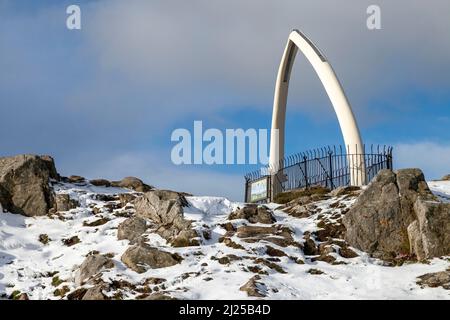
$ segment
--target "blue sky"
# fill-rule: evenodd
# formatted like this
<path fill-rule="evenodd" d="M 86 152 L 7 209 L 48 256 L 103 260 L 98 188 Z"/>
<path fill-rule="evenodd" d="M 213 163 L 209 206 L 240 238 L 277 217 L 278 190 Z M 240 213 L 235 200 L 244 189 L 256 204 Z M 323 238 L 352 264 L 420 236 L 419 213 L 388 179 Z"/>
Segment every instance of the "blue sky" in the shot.
<path fill-rule="evenodd" d="M 87 1 L 0 1 L 0 156 L 24 153 L 52 154 L 61 173 L 116 179 L 133 174 L 156 186 L 207 195 L 223 195 L 239 200 L 243 197 L 243 175 L 253 166 L 175 166 L 170 162 L 171 132 L 177 128 L 192 128 L 194 120 L 203 120 L 205 128 L 266 128 L 270 126 L 274 84 L 278 66 L 290 29 L 299 28 L 311 37 L 330 60 L 352 104 L 365 142 L 393 145 L 395 167 L 420 166 L 431 180 L 450 172 L 450 4 L 446 1 L 345 1 L 261 1 L 253 0 L 177 1 L 109 0 Z M 342 143 L 340 131 L 332 108 L 318 79 L 303 57 L 299 54 L 292 74 L 287 123 L 287 154 L 322 146 Z M 82 30 L 70 31 L 65 26 L 66 6 L 78 3 L 82 12 Z M 366 8 L 370 3 L 381 6 L 382 29 L 371 31 L 366 28 Z"/>

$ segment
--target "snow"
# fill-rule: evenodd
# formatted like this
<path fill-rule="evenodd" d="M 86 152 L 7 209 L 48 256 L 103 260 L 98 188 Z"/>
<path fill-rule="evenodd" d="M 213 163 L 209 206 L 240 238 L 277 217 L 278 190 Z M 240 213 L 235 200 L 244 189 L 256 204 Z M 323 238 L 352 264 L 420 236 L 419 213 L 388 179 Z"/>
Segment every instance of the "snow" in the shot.
<path fill-rule="evenodd" d="M 128 189 L 62 184 L 55 186 L 56 193 L 66 193 L 80 202 L 80 206 L 65 213 L 60 217 L 25 217 L 9 213 L 0 213 L 0 295 L 8 296 L 14 291 L 26 292 L 31 299 L 61 299 L 53 294 L 56 287 L 52 285 L 52 273 L 58 271 L 57 276 L 64 281 L 58 288 L 65 285 L 72 291 L 76 288 L 73 282 L 75 272 L 88 253 L 94 251 L 112 254 L 115 268 L 103 272 L 102 279 L 108 281 L 120 279 L 139 284 L 151 277 L 167 279 L 162 290 L 177 298 L 186 299 L 248 299 L 247 294 L 238 289 L 256 274 L 250 272 L 245 268 L 255 265 L 254 258 L 270 258 L 265 252 L 265 242 L 245 243 L 233 235 L 232 240 L 243 246 L 246 250 L 230 248 L 217 240 L 226 231 L 219 225 L 227 221 L 227 216 L 235 209 L 244 205 L 221 197 L 187 197 L 190 206 L 185 208 L 184 217 L 191 220 L 197 229 L 210 228 L 213 237 L 198 247 L 172 248 L 159 236 L 151 232 L 146 239 L 148 243 L 163 250 L 180 254 L 184 260 L 180 264 L 167 268 L 151 269 L 140 275 L 125 266 L 119 259 L 129 245 L 127 240 L 117 240 L 117 226 L 127 218 L 114 215 L 106 210 L 94 216 L 91 211 L 92 206 L 103 207 L 105 203 L 95 199 L 95 194 L 108 194 L 131 193 Z M 278 263 L 287 273 L 282 273 L 263 267 L 268 275 L 261 275 L 262 289 L 270 299 L 450 299 L 450 292 L 442 288 L 420 288 L 416 283 L 417 277 L 426 273 L 442 271 L 450 267 L 450 257 L 435 258 L 427 263 L 413 263 L 395 267 L 386 266 L 380 260 L 374 259 L 355 249 L 359 256 L 350 260 L 334 254 L 337 260 L 347 264 L 332 265 L 321 261 L 312 262 L 305 257 L 300 249 L 292 246 L 284 248 L 269 244 L 286 252 L 288 256 L 280 257 Z M 304 232 L 317 230 L 317 214 L 302 219 L 293 217 L 278 209 L 279 205 L 269 204 L 279 225 L 288 226 L 293 232 L 293 239 L 302 244 Z M 432 191 L 442 199 L 450 200 L 450 182 L 432 180 L 429 184 Z M 321 215 L 330 215 L 338 210 L 329 206 L 336 198 L 317 202 Z M 224 266 L 215 259 L 232 253 L 241 259 Z M 91 222 L 103 216 L 111 220 L 105 224 L 97 227 L 83 227 L 83 222 Z M 78 236 L 81 242 L 71 247 L 64 245 L 62 239 Z M 38 241 L 40 234 L 47 234 L 51 240 L 47 245 Z M 338 198 L 348 208 L 356 198 Z M 312 268 L 321 270 L 324 274 L 314 275 L 307 272 Z M 137 293 L 125 292 L 124 298 L 135 298 Z M 303 260 L 306 264 L 297 264 L 289 256 Z"/>
<path fill-rule="evenodd" d="M 430 190 L 444 202 L 450 202 L 450 181 L 429 181 L 428 184 Z"/>

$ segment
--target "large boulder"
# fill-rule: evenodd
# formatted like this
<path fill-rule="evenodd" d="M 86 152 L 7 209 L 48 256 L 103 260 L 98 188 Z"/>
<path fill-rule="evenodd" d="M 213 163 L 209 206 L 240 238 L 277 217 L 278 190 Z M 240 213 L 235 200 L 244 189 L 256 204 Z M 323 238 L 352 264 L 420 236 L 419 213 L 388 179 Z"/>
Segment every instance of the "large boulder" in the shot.
<path fill-rule="evenodd" d="M 56 210 L 60 212 L 64 211 L 68 211 L 77 207 L 80 204 L 75 200 L 70 198 L 69 194 L 56 194 L 55 197 Z"/>
<path fill-rule="evenodd" d="M 353 246 L 369 253 L 373 256 L 384 259 L 391 259 L 401 255 L 415 254 L 420 260 L 447 253 L 449 244 L 448 237 L 444 235 L 448 229 L 450 209 L 448 204 L 439 203 L 436 197 L 432 194 L 427 185 L 421 169 L 403 169 L 396 172 L 389 170 L 381 170 L 369 185 L 361 194 L 355 203 L 343 219 L 346 230 L 346 240 Z M 429 249 L 425 252 L 423 248 L 425 244 Z M 430 211 L 434 214 L 425 213 Z"/>
<path fill-rule="evenodd" d="M 126 239 L 133 243 L 143 234 L 144 234 L 147 229 L 147 224 L 146 220 L 140 217 L 132 217 L 125 220 L 119 224 L 118 229 L 118 240 L 122 240 Z"/>
<path fill-rule="evenodd" d="M 122 262 L 131 269 L 139 273 L 145 272 L 148 268 L 153 269 L 168 267 L 181 263 L 182 259 L 179 255 L 170 253 L 165 251 L 162 251 L 147 244 L 141 243 L 130 247 L 125 251 L 121 258 Z"/>
<path fill-rule="evenodd" d="M 91 255 L 86 258 L 83 262 L 80 267 L 77 271 L 75 275 L 75 283 L 77 286 L 81 286 L 85 280 L 105 269 L 109 269 L 114 267 L 114 264 L 111 259 L 103 255 L 95 254 L 96 255 Z"/>
<path fill-rule="evenodd" d="M 0 202 L 3 208 L 13 213 L 21 214 L 27 216 L 39 216 L 46 215 L 51 208 L 55 207 L 55 199 L 54 194 L 50 185 L 51 179 L 60 180 L 58 175 L 52 158 L 48 156 L 26 155 L 20 155 L 12 157 L 4 157 L 0 158 Z"/>
<path fill-rule="evenodd" d="M 189 205 L 183 194 L 177 192 L 165 190 L 153 190 L 146 193 L 133 201 L 136 211 L 136 216 L 152 220 L 156 226 L 155 232 L 165 239 L 174 246 L 179 247 L 198 245 L 198 236 L 197 231 L 193 230 L 191 222 L 185 219 L 183 215 L 183 207 Z"/>
<path fill-rule="evenodd" d="M 407 227 L 411 250 L 419 260 L 446 255 L 450 253 L 450 204 L 433 201 L 426 201 L 422 199 L 419 199 L 415 202 L 414 209 L 417 219 Z"/>

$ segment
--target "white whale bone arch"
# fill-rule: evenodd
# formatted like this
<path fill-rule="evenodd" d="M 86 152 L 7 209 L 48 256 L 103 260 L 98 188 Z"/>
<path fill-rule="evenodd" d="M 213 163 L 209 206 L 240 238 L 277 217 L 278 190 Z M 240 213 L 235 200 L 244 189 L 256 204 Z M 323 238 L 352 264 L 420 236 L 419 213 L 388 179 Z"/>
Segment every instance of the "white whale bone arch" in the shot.
<path fill-rule="evenodd" d="M 288 94 L 290 75 L 296 55 L 299 49 L 304 55 L 313 67 L 324 87 L 336 113 L 345 144 L 347 147 L 347 158 L 350 168 L 350 185 L 365 185 L 366 179 L 363 146 L 361 137 L 356 120 L 344 91 L 334 71 L 321 51 L 299 30 L 293 30 L 290 35 L 279 67 L 275 90 L 274 99 L 271 133 L 270 151 L 269 168 L 273 176 L 271 189 L 272 197 L 281 190 L 281 182 L 285 179 L 283 173 L 278 171 L 284 158 L 285 130 L 286 106 Z"/>

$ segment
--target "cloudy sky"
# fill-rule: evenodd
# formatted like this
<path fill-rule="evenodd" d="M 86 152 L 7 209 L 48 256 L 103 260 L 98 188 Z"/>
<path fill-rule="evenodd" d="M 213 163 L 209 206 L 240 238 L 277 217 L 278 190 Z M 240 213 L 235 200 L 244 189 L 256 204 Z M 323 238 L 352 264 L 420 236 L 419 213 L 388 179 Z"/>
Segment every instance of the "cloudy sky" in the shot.
<path fill-rule="evenodd" d="M 450 4 L 447 0 L 406 0 L 388 1 L 374 0 L 322 1 L 280 0 L 276 1 L 254 0 L 127 0 L 65 1 L 0 0 L 0 156 L 24 153 L 52 154 L 63 175 L 77 174 L 92 178 L 103 177 L 113 179 L 135 175 L 156 186 L 206 195 L 223 195 L 238 200 L 243 198 L 243 175 L 254 166 L 174 166 L 170 159 L 172 131 L 177 128 L 192 129 L 194 120 L 202 120 L 205 128 L 269 128 L 276 72 L 289 32 L 295 28 L 301 29 L 319 46 L 331 63 L 342 83 L 358 120 L 364 142 L 394 145 L 394 164 L 397 168 L 417 166 L 422 168 L 429 179 L 450 173 Z M 287 125 L 287 154 L 327 145 L 342 144 L 342 139 L 333 109 L 316 75 L 300 54 L 292 74 Z M 72 4 L 81 6 L 82 30 L 66 29 L 66 7 Z M 372 3 L 381 7 L 381 30 L 368 30 L 366 9 Z"/>

